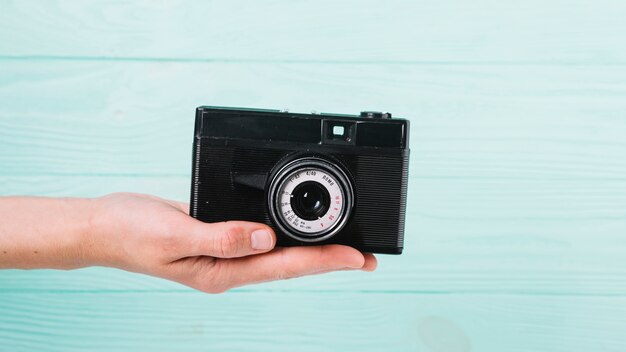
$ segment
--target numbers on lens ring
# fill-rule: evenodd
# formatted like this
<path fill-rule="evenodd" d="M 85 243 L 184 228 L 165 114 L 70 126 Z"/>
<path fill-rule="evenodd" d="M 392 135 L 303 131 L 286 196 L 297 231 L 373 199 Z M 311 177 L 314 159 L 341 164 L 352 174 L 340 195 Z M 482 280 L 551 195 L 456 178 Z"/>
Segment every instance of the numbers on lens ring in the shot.
<path fill-rule="evenodd" d="M 306 175 L 309 176 L 314 176 L 316 175 L 316 171 L 312 170 L 310 171 L 306 171 Z"/>

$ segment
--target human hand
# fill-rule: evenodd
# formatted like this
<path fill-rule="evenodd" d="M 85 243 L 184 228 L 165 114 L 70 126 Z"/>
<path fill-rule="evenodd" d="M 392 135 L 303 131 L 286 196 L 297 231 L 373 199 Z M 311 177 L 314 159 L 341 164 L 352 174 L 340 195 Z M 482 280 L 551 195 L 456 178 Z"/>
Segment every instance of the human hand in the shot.
<path fill-rule="evenodd" d="M 219 293 L 238 286 L 267 281 L 284 279 L 339 270 L 359 269 L 372 272 L 377 266 L 376 258 L 371 254 L 364 254 L 353 248 L 339 245 L 328 245 L 309 247 L 274 248 L 276 239 L 272 229 L 263 224 L 240 221 L 232 221 L 208 224 L 189 217 L 187 204 L 142 194 L 117 193 L 93 200 L 88 233 L 81 249 L 85 264 L 108 266 L 173 280 L 205 292 Z"/>

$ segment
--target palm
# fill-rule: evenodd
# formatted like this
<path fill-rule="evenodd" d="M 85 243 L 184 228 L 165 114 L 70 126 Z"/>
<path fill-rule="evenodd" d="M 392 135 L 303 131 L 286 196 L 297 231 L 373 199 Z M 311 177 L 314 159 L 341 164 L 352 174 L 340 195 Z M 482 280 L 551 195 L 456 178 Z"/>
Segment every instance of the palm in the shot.
<path fill-rule="evenodd" d="M 131 194 L 115 194 L 104 198 L 99 208 L 100 218 L 109 223 L 98 227 L 112 229 L 114 248 L 119 254 L 116 267 L 170 279 L 206 292 L 220 292 L 240 285 L 346 269 L 375 270 L 376 260 L 372 254 L 363 254 L 351 247 L 336 245 L 304 247 L 276 248 L 270 251 L 254 251 L 249 248 L 249 241 L 242 240 L 241 234 L 264 225 L 238 221 L 209 224 L 204 223 L 189 217 L 187 204 L 147 195 Z"/>

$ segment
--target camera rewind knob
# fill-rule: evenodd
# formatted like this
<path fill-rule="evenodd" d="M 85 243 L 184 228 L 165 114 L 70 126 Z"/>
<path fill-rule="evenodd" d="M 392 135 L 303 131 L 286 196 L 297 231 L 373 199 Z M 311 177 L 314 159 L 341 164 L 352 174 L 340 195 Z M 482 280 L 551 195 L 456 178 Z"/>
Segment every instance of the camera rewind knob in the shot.
<path fill-rule="evenodd" d="M 391 113 L 386 112 L 372 111 L 363 111 L 360 113 L 360 117 L 365 118 L 380 118 L 378 119 L 390 118 L 392 117 Z"/>

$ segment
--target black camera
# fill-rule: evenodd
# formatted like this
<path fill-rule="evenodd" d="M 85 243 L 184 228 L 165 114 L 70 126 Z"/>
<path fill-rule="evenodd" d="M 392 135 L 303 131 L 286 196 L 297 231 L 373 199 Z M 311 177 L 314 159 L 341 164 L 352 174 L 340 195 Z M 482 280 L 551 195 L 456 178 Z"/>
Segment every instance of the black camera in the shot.
<path fill-rule="evenodd" d="M 390 113 L 362 112 L 359 116 L 320 113 L 302 114 L 285 111 L 202 106 L 196 109 L 195 137 L 194 141 L 190 213 L 193 217 L 205 222 L 241 220 L 265 223 L 273 228 L 277 235 L 277 246 L 293 246 L 331 244 L 349 245 L 365 252 L 400 254 L 403 248 L 409 153 L 408 143 L 409 121 L 390 117 Z"/>

